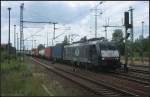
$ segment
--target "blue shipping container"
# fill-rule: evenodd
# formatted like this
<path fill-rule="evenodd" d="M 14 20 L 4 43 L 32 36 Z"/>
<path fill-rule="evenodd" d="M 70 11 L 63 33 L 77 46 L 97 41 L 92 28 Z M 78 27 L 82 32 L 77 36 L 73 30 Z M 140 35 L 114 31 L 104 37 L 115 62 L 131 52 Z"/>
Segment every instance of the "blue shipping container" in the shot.
<path fill-rule="evenodd" d="M 56 44 L 56 45 L 52 47 L 52 58 L 55 60 L 62 60 L 63 58 L 63 44 Z"/>

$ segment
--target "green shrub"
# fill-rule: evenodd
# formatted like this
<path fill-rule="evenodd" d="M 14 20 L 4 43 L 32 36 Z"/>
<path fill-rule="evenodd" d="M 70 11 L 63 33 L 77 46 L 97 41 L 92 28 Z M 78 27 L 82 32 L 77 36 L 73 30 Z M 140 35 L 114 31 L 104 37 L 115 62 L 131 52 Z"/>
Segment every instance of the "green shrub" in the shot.
<path fill-rule="evenodd" d="M 11 59 L 9 64 L 7 61 L 4 61 L 1 65 L 1 95 L 4 96 L 30 96 L 28 95 L 33 96 L 44 95 L 46 96 L 47 94 L 40 85 L 40 84 L 39 80 L 34 78 L 32 75 L 32 70 L 29 66 L 31 65 L 26 63 L 21 63 L 20 61 L 15 59 Z"/>

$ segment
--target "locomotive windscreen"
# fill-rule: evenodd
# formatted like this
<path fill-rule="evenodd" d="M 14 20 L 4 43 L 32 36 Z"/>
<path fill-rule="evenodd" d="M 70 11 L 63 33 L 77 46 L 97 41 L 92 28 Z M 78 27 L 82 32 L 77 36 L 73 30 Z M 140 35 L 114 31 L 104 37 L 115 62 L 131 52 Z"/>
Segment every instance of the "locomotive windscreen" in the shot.
<path fill-rule="evenodd" d="M 102 57 L 119 57 L 119 53 L 115 45 L 110 43 L 106 43 L 104 44 L 100 44 L 101 54 Z"/>
<path fill-rule="evenodd" d="M 102 50 L 116 50 L 118 49 L 114 46 L 116 45 L 110 44 L 100 44 L 101 51 Z"/>

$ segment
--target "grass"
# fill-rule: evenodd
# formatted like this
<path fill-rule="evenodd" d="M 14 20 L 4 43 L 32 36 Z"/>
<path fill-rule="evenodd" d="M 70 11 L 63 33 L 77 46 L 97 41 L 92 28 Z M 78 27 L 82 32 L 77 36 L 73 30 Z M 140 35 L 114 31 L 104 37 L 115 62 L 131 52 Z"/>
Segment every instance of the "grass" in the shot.
<path fill-rule="evenodd" d="M 57 96 L 76 95 L 80 95 L 81 91 L 80 91 L 77 89 L 71 88 L 67 88 L 67 89 L 63 87 L 62 83 L 59 83 L 59 81 L 54 79 L 48 79 L 48 75 L 49 76 L 46 72 L 44 73 L 42 69 L 43 68 L 37 67 L 40 65 L 33 64 L 26 56 L 26 58 L 23 64 L 18 60 L 12 57 L 11 58 L 10 63 L 7 62 L 7 60 L 3 60 L 3 62 L 1 62 L 1 96 Z"/>
<path fill-rule="evenodd" d="M 39 96 L 37 95 L 47 96 L 47 94 L 39 84 L 40 84 L 40 81 L 39 81 L 32 76 L 32 73 L 30 68 L 28 68 L 29 64 L 25 63 L 21 63 L 17 60 L 15 59 L 11 59 L 9 65 L 6 60 L 2 63 L 1 64 L 1 96 Z"/>

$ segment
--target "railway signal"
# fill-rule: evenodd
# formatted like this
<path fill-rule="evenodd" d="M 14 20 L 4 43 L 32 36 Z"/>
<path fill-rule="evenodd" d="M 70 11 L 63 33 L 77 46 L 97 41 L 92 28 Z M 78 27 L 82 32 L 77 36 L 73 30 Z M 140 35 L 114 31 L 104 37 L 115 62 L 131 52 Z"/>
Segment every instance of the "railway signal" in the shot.
<path fill-rule="evenodd" d="M 129 23 L 129 12 L 125 12 L 124 15 L 124 19 L 125 33 L 125 62 L 124 67 L 125 71 L 128 71 L 128 66 L 127 68 L 128 60 L 128 54 L 127 41 L 128 38 L 131 33 L 130 33 L 127 32 L 129 28 L 131 29 L 133 29 L 133 22 Z M 132 32 L 134 30 L 130 31 Z M 132 19 L 134 18 L 130 18 Z M 134 20 L 130 20 L 132 21 Z M 132 15 L 131 14 L 131 16 L 132 16 Z"/>
<path fill-rule="evenodd" d="M 127 44 L 127 31 L 129 23 L 129 12 L 125 12 L 124 15 L 125 15 L 124 20 L 125 18 L 124 22 L 125 30 L 125 59 L 124 70 L 127 71 L 128 57 Z"/>
<path fill-rule="evenodd" d="M 130 17 L 131 29 L 131 38 L 132 46 L 130 46 L 131 48 L 131 64 L 133 64 L 133 55 L 134 57 L 132 50 L 133 52 L 133 44 L 134 38 L 133 25 L 133 10 L 134 10 L 131 6 L 128 11 L 130 12 Z"/>

